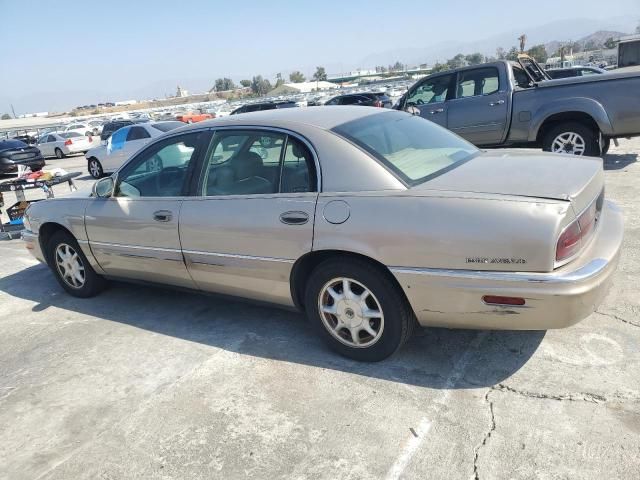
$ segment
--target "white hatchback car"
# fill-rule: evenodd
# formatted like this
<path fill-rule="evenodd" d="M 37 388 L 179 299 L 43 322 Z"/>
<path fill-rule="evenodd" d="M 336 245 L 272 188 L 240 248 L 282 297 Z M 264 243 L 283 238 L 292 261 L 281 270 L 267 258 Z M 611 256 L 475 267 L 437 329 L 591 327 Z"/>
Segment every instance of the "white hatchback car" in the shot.
<path fill-rule="evenodd" d="M 105 143 L 88 151 L 86 155 L 88 163 L 88 170 L 91 176 L 97 179 L 103 176 L 114 172 L 133 154 L 153 139 L 173 129 L 186 126 L 184 123 L 177 121 L 164 121 L 160 122 L 154 122 L 134 124 L 123 127 L 113 133 Z"/>
<path fill-rule="evenodd" d="M 87 152 L 95 143 L 92 137 L 71 131 L 58 133 L 51 132 L 41 136 L 38 140 L 37 146 L 44 157 L 51 157 L 62 158 L 68 155 Z"/>

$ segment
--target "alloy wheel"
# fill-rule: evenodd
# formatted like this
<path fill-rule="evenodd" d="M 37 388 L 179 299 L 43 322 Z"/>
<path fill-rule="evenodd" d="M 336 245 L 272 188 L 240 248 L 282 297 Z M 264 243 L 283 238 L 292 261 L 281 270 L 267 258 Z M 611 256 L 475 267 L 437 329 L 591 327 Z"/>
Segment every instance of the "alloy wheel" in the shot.
<path fill-rule="evenodd" d="M 577 133 L 573 132 L 564 132 L 555 137 L 552 143 L 551 151 L 555 153 L 563 153 L 577 155 L 579 156 L 584 155 L 586 147 L 586 143 L 583 137 Z"/>
<path fill-rule="evenodd" d="M 341 277 L 332 279 L 324 285 L 320 292 L 318 304 L 321 319 L 325 327 L 330 334 L 342 343 L 350 347 L 361 348 L 369 347 L 377 342 L 381 338 L 384 328 L 384 315 L 380 303 L 373 293 L 363 284 L 350 278 Z"/>
<path fill-rule="evenodd" d="M 73 288 L 79 289 L 83 287 L 86 279 L 84 266 L 82 260 L 79 255 L 73 247 L 65 243 L 61 243 L 56 247 L 55 254 L 55 261 L 58 272 L 65 283 Z"/>
<path fill-rule="evenodd" d="M 91 160 L 89 164 L 89 169 L 91 176 L 95 178 L 99 178 L 101 174 L 101 168 L 97 160 Z"/>

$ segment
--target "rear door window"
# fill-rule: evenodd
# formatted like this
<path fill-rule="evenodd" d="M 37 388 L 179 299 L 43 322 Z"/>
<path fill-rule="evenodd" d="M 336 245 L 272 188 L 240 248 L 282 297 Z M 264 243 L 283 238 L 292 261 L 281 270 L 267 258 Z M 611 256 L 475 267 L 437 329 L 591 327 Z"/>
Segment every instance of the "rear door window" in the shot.
<path fill-rule="evenodd" d="M 498 69 L 493 67 L 483 68 L 463 71 L 458 74 L 457 98 L 463 98 L 477 96 L 488 95 L 499 92 L 499 76 Z"/>

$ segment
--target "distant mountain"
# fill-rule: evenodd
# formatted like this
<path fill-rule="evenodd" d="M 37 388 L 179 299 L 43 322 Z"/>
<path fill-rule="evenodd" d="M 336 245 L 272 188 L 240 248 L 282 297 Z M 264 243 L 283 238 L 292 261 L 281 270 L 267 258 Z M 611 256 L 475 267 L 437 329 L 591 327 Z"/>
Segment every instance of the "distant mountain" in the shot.
<path fill-rule="evenodd" d="M 618 38 L 628 34 L 620 31 L 606 30 L 600 30 L 576 40 L 576 42 L 583 46 L 587 45 L 590 43 L 597 45 L 601 45 L 610 38 L 618 39 Z M 545 43 L 545 47 L 548 54 L 551 55 L 559 49 L 562 44 L 567 42 L 567 40 L 560 41 L 558 40 L 554 40 L 549 42 Z"/>
<path fill-rule="evenodd" d="M 458 53 L 468 54 L 478 52 L 488 56 L 495 56 L 496 48 L 501 47 L 507 50 L 518 45 L 518 37 L 525 32 L 527 36 L 527 47 L 540 44 L 548 44 L 552 47 L 564 42 L 586 39 L 593 35 L 599 38 L 609 33 L 614 33 L 619 35 L 623 32 L 633 31 L 637 23 L 637 18 L 617 17 L 603 20 L 584 19 L 560 20 L 543 25 L 532 27 L 520 27 L 485 38 L 467 42 L 453 41 L 445 39 L 429 46 L 422 46 L 396 49 L 369 55 L 362 60 L 361 66 L 369 67 L 377 65 L 388 65 L 399 61 L 403 63 L 412 65 L 426 62 L 432 64 L 438 61 L 442 62 L 454 56 Z M 550 54 L 554 52 L 547 49 Z"/>

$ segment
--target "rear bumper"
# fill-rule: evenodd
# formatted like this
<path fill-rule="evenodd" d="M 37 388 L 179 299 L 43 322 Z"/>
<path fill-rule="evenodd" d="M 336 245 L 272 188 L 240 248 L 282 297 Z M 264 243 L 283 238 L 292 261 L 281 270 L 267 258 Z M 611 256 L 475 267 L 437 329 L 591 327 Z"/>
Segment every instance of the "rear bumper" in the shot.
<path fill-rule="evenodd" d="M 451 328 L 532 330 L 541 330 L 567 327 L 580 321 L 592 313 L 606 296 L 619 259 L 624 227 L 620 210 L 610 202 L 605 202 L 597 235 L 580 257 L 569 264 L 550 273 L 508 272 L 434 269 L 390 268 L 404 290 L 420 324 L 424 326 L 437 326 Z M 488 305 L 481 300 L 484 295 L 508 296 L 526 298 L 525 306 L 504 306 Z"/>

